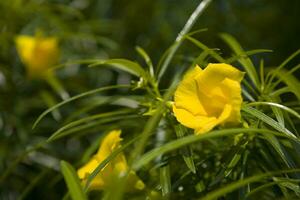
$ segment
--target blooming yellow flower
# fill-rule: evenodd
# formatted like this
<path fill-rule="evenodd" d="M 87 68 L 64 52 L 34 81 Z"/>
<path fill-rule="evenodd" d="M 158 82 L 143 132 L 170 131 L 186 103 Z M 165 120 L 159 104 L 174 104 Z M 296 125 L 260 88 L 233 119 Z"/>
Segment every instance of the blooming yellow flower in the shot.
<path fill-rule="evenodd" d="M 90 160 L 90 161 L 78 170 L 78 175 L 81 180 L 85 182 L 90 174 L 94 171 L 99 164 L 109 156 L 112 152 L 120 147 L 120 143 L 123 138 L 120 138 L 121 130 L 113 130 L 104 138 L 100 146 L 98 151 Z M 123 153 L 121 153 L 108 163 L 97 175 L 92 181 L 90 187 L 92 189 L 98 189 L 102 190 L 112 186 L 114 179 L 123 175 L 128 169 L 127 161 Z M 135 173 L 134 171 L 130 171 L 128 176 L 127 183 L 127 191 L 142 190 L 145 186 L 144 184 Z"/>
<path fill-rule="evenodd" d="M 219 64 L 211 63 L 203 70 L 198 66 L 197 66 L 186 74 L 176 90 L 174 99 L 173 110 L 174 114 L 179 122 L 184 125 L 195 130 L 195 134 L 201 134 L 209 131 L 219 124 L 232 123 L 236 123 L 240 121 L 240 110 L 242 101 L 241 92 L 241 87 L 240 83 L 243 78 L 244 73 L 230 65 L 222 63 Z"/>
<path fill-rule="evenodd" d="M 15 38 L 16 46 L 21 61 L 25 64 L 29 77 L 34 78 L 44 78 L 45 75 L 49 75 L 49 68 L 58 62 L 59 56 L 59 51 L 58 42 L 57 38 L 53 37 L 43 37 L 38 35 L 34 37 L 25 35 L 21 35 Z"/>

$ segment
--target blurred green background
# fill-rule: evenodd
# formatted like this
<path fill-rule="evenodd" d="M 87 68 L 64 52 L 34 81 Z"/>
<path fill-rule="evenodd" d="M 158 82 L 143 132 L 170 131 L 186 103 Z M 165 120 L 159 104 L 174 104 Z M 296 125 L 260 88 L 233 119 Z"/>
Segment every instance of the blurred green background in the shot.
<path fill-rule="evenodd" d="M 12 171 L 3 176 L 0 183 L 0 199 L 14 199 L 21 194 L 30 199 L 57 199 L 63 197 L 65 190 L 61 176 L 54 177 L 56 168 L 52 167 L 54 172 L 43 167 L 48 165 L 38 157 L 47 155 L 51 161 L 50 166 L 60 159 L 77 160 L 81 151 L 89 144 L 88 140 L 66 139 L 44 147 L 41 155 L 27 159 L 22 160 L 20 156 L 29 147 L 41 142 L 63 124 L 61 114 L 55 117 L 44 120 L 38 129 L 32 130 L 31 126 L 40 113 L 52 105 L 62 100 L 48 84 L 41 80 L 27 80 L 24 67 L 17 54 L 14 39 L 18 35 L 23 34 L 34 35 L 36 31 L 41 31 L 46 35 L 55 36 L 59 38 L 61 50 L 61 63 L 74 60 L 88 58 L 126 58 L 134 60 L 139 60 L 134 46 L 140 46 L 145 49 L 152 59 L 155 65 L 163 53 L 172 43 L 190 15 L 198 4 L 198 0 L 95 0 L 0 0 L 0 154 L 0 174 L 13 166 Z M 234 35 L 245 50 L 258 49 L 270 49 L 275 52 L 263 56 L 268 66 L 276 65 L 299 48 L 300 40 L 300 25 L 299 21 L 300 5 L 300 0 L 214 0 L 195 25 L 194 30 L 208 27 L 208 31 L 198 34 L 197 38 L 208 46 L 227 50 L 226 46 L 217 35 L 222 31 Z M 125 82 L 129 82 L 130 76 L 105 69 L 90 69 L 78 64 L 73 64 L 58 71 L 58 77 L 71 96 L 101 86 Z M 31 188 L 25 195 L 23 189 L 38 175 L 43 175 L 39 184 L 35 189 Z M 187 51 L 194 56 L 199 52 L 193 46 L 184 45 L 180 52 L 185 55 Z M 70 114 L 75 111 L 70 106 L 66 106 L 62 112 Z M 79 102 L 77 108 L 91 102 Z M 258 62 L 261 57 L 254 55 L 254 60 Z M 173 69 L 178 69 L 181 64 L 176 64 Z M 19 159 L 23 162 L 13 165 Z M 51 178 L 49 185 L 46 178 Z M 122 90 L 114 92 L 127 92 Z M 167 81 L 169 76 L 164 76 Z"/>

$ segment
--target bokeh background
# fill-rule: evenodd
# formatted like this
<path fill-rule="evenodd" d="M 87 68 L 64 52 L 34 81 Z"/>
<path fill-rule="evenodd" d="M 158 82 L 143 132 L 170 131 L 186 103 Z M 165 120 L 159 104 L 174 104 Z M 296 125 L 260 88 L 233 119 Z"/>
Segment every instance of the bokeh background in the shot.
<path fill-rule="evenodd" d="M 65 106 L 63 112 L 51 118 L 46 118 L 37 129 L 31 129 L 33 123 L 40 113 L 52 105 L 63 100 L 44 80 L 31 80 L 27 78 L 25 69 L 18 56 L 14 41 L 16 36 L 21 34 L 33 35 L 38 31 L 47 36 L 54 36 L 59 39 L 61 51 L 61 63 L 82 59 L 101 58 L 125 58 L 133 60 L 140 60 L 135 47 L 140 46 L 146 50 L 155 66 L 163 53 L 172 43 L 190 15 L 198 4 L 199 0 L 67 0 L 0 0 L 0 156 L 0 173 L 2 177 L 0 184 L 0 199 L 14 199 L 20 195 L 30 199 L 59 199 L 64 195 L 65 189 L 62 177 L 57 174 L 56 162 L 61 159 L 75 161 L 93 138 L 79 139 L 80 138 L 65 139 L 54 144 L 49 144 L 42 148 L 39 153 L 28 157 L 22 154 L 30 148 L 43 141 L 62 125 L 68 115 L 75 112 L 72 106 Z M 265 63 L 269 66 L 274 66 L 280 63 L 288 56 L 299 48 L 300 40 L 300 25 L 299 21 L 300 5 L 300 0 L 214 0 L 197 22 L 193 30 L 208 28 L 206 32 L 197 34 L 197 38 L 210 47 L 224 49 L 223 53 L 230 55 L 225 44 L 217 35 L 222 32 L 232 34 L 246 50 L 257 49 L 270 49 L 275 52 L 264 55 Z M 129 82 L 130 76 L 103 68 L 91 68 L 78 64 L 71 64 L 57 71 L 57 76 L 70 96 L 101 86 Z M 186 44 L 180 50 L 180 54 L 196 56 L 200 52 L 191 45 Z M 24 188 L 34 179 L 38 184 L 24 192 Z M 90 103 L 82 101 L 74 105 L 79 109 Z M 180 62 L 174 65 L 173 71 L 180 68 Z M 260 57 L 253 56 L 254 60 L 258 63 Z M 168 80 L 168 74 L 163 78 Z"/>

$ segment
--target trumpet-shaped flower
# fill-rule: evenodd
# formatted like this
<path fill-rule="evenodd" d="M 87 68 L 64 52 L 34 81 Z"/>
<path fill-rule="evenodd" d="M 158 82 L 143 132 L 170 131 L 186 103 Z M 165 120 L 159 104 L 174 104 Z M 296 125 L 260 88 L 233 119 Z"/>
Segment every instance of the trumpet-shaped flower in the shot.
<path fill-rule="evenodd" d="M 224 123 L 232 124 L 240 122 L 240 112 L 242 100 L 241 93 L 241 87 L 240 83 L 243 78 L 244 73 L 230 65 L 222 63 L 219 64 L 211 63 L 203 70 L 198 66 L 188 72 L 184 77 L 182 81 L 178 86 L 175 93 L 173 108 L 174 114 L 179 122 L 184 125 L 195 130 L 195 134 L 201 134 L 209 131 L 219 124 L 223 125 Z"/>
<path fill-rule="evenodd" d="M 97 153 L 83 166 L 78 170 L 78 175 L 81 180 L 85 182 L 90 174 L 94 171 L 99 164 L 103 161 L 115 150 L 121 147 L 120 143 L 123 138 L 120 138 L 121 130 L 113 130 L 104 138 L 101 144 Z M 117 178 L 125 174 L 128 169 L 127 161 L 123 153 L 120 153 L 105 166 L 97 175 L 92 181 L 90 185 L 90 189 L 97 189 L 101 190 L 109 187 L 113 187 L 113 181 Z M 130 171 L 128 177 L 126 190 L 129 191 L 140 190 L 144 189 L 145 185 L 144 184 L 135 173 L 134 171 Z"/>
<path fill-rule="evenodd" d="M 16 38 L 15 43 L 16 41 L 16 47 L 21 60 L 24 64 L 28 73 L 29 77 L 34 78 L 42 78 L 50 73 L 49 68 L 58 62 L 59 56 L 59 51 L 58 42 L 57 38 L 53 37 L 47 37 L 37 36 L 33 37 L 31 36 L 21 35 Z"/>

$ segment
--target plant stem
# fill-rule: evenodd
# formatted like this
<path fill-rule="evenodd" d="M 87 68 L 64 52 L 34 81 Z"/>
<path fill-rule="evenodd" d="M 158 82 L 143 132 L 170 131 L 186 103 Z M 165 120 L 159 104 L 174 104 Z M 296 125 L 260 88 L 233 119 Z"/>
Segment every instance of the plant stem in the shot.
<path fill-rule="evenodd" d="M 189 18 L 185 25 L 178 35 L 174 43 L 174 46 L 171 48 L 169 53 L 164 61 L 160 71 L 159 70 L 158 78 L 158 82 L 159 82 L 167 68 L 171 61 L 171 60 L 174 56 L 174 55 L 182 43 L 184 35 L 186 35 L 191 29 L 199 17 L 204 11 L 209 4 L 210 4 L 212 0 L 204 0 L 200 2 L 198 6 Z"/>

